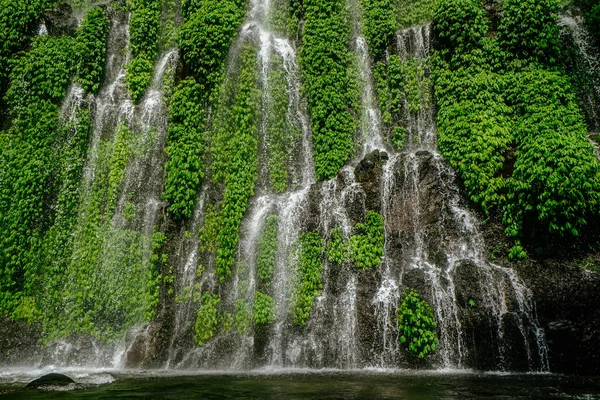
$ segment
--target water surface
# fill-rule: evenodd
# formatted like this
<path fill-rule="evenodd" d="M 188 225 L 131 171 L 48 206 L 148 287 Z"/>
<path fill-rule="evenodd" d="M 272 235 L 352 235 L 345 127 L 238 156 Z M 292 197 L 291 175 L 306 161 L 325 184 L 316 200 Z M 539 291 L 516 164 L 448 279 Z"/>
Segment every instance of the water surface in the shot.
<path fill-rule="evenodd" d="M 600 399 L 600 378 L 563 376 L 547 374 L 529 374 L 523 375 L 496 373 L 477 373 L 465 371 L 367 371 L 345 372 L 332 370 L 318 371 L 289 370 L 277 371 L 256 371 L 242 374 L 221 372 L 208 373 L 161 371 L 60 370 L 74 379 L 78 384 L 65 389 L 29 390 L 24 388 L 26 383 L 50 371 L 38 370 L 0 369 L 0 397 L 19 399 L 120 399 L 131 398 L 164 399 L 245 399 L 252 400 L 291 399 L 295 400 L 316 399 L 332 400 L 345 399 L 406 399 L 411 400 L 434 399 L 483 399 L 487 398 L 512 399 Z"/>

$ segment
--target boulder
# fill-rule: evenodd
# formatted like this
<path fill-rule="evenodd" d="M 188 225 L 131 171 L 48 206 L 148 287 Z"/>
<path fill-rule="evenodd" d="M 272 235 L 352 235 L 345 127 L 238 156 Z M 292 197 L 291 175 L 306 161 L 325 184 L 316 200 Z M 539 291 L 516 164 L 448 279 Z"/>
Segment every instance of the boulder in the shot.
<path fill-rule="evenodd" d="M 67 385 L 75 384 L 75 381 L 69 377 L 65 375 L 57 373 L 50 373 L 34 380 L 27 384 L 26 389 L 38 389 L 43 387 L 47 387 L 51 386 L 60 387 L 69 386 Z"/>

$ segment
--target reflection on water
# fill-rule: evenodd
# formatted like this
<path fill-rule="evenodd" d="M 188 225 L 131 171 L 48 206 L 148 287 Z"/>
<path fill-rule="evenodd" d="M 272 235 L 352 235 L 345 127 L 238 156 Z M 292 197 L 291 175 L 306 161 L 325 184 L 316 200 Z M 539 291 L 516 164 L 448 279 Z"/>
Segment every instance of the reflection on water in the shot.
<path fill-rule="evenodd" d="M 517 375 L 498 373 L 479 374 L 467 371 L 389 371 L 375 370 L 344 372 L 331 370 L 311 371 L 300 370 L 258 371 L 243 374 L 222 372 L 204 373 L 192 372 L 173 375 L 173 371 L 118 371 L 98 370 L 60 371 L 74 378 L 78 385 L 71 391 L 24 390 L 24 385 L 31 380 L 49 371 L 34 370 L 0 369 L 0 398 L 29 399 L 52 399 L 56 398 L 85 399 L 137 398 L 158 399 L 322 399 L 406 399 L 410 400 L 433 399 L 482 399 L 486 398 L 519 399 L 600 399 L 600 379 L 588 377 L 569 377 L 546 374 Z"/>

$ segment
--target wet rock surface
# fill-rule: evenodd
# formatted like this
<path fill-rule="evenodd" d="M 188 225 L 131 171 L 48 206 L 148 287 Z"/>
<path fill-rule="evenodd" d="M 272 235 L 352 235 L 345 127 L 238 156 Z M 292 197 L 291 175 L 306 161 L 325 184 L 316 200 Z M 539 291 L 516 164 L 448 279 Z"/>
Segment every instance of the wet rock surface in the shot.
<path fill-rule="evenodd" d="M 38 389 L 46 387 L 62 387 L 70 385 L 75 383 L 75 381 L 69 377 L 65 375 L 57 373 L 51 373 L 34 380 L 27 384 L 26 389 Z"/>

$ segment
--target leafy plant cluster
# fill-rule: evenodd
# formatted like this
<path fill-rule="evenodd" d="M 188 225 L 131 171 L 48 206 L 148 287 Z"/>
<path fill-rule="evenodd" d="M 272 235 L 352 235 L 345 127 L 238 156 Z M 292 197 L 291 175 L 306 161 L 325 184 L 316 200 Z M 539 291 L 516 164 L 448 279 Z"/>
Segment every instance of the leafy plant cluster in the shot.
<path fill-rule="evenodd" d="M 61 338 L 73 334 L 84 334 L 107 340 L 114 339 L 131 326 L 145 322 L 154 317 L 158 301 L 159 273 L 165 258 L 162 248 L 165 241 L 165 236 L 159 233 L 149 236 L 133 230 L 113 228 L 111 224 L 116 208 L 116 198 L 124 176 L 124 171 L 132 154 L 132 137 L 129 130 L 122 125 L 118 129 L 114 141 L 102 140 L 97 144 L 94 157 L 95 173 L 88 189 L 82 197 L 77 212 L 76 223 L 73 227 L 71 248 L 61 274 L 56 276 L 56 292 L 48 294 L 54 307 L 49 314 L 46 330 L 49 339 Z"/>
<path fill-rule="evenodd" d="M 187 76 L 177 85 L 170 102 L 168 143 L 166 149 L 168 160 L 165 167 L 166 175 L 163 197 L 168 204 L 168 212 L 173 220 L 178 221 L 188 219 L 192 216 L 199 188 L 204 175 L 204 159 L 207 138 L 204 133 L 206 125 L 206 115 L 210 107 L 216 104 L 216 93 L 221 81 L 227 54 L 243 17 L 243 2 L 235 0 L 210 0 L 201 2 L 193 1 L 183 1 L 182 6 L 182 14 L 184 22 L 180 29 L 177 40 L 182 52 L 186 66 Z"/>
<path fill-rule="evenodd" d="M 414 289 L 408 289 L 403 294 L 403 301 L 397 311 L 398 323 L 398 327 L 400 334 L 400 342 L 406 346 L 411 353 L 422 359 L 437 349 L 438 343 L 436 330 L 437 326 L 431 306 L 423 299 L 419 295 Z"/>
<path fill-rule="evenodd" d="M 434 73 L 438 111 L 439 147 L 459 173 L 471 199 L 487 213 L 497 210 L 502 211 L 507 234 L 519 238 L 543 240 L 547 236 L 578 236 L 590 217 L 598 211 L 599 178 L 600 167 L 589 143 L 583 118 L 568 78 L 556 63 L 560 40 L 556 21 L 559 4 L 556 0 L 504 1 L 504 16 L 499 25 L 497 40 L 488 34 L 488 21 L 480 1 L 470 0 L 449 1 L 441 0 L 436 7 L 434 16 L 435 30 L 442 47 L 436 54 Z M 512 258 L 522 258 L 525 253 L 518 240 L 511 254 Z"/>
<path fill-rule="evenodd" d="M 9 83 L 9 78 L 13 63 L 10 62 L 16 54 L 27 49 L 30 45 L 39 27 L 39 21 L 42 16 L 44 11 L 53 2 L 48 0 L 35 0 L 31 1 L 21 0 L 2 0 L 0 3 L 0 98 L 4 95 Z"/>
<path fill-rule="evenodd" d="M 266 287 L 270 287 L 275 269 L 276 257 L 278 243 L 277 232 L 279 217 L 275 215 L 269 215 L 265 223 L 265 227 L 258 247 L 257 271 L 259 277 Z"/>
<path fill-rule="evenodd" d="M 231 270 L 235 263 L 240 227 L 250 198 L 254 193 L 255 183 L 258 177 L 258 151 L 257 106 L 260 94 L 257 88 L 257 59 L 255 51 L 251 46 L 245 46 L 242 52 L 239 76 L 227 80 L 223 89 L 223 96 L 221 100 L 220 115 L 217 117 L 211 150 L 212 162 L 211 167 L 214 182 L 225 184 L 224 197 L 220 205 L 219 214 L 220 227 L 217 240 L 216 261 L 216 271 L 222 282 L 231 275 Z"/>
<path fill-rule="evenodd" d="M 352 154 L 354 147 L 353 137 L 355 122 L 350 110 L 354 102 L 350 95 L 350 81 L 348 71 L 350 58 L 347 46 L 350 33 L 345 17 L 344 2 L 337 0 L 305 0 L 303 3 L 304 25 L 300 58 L 304 80 L 304 84 L 312 119 L 313 143 L 316 175 L 318 180 L 325 180 L 334 177 Z"/>
<path fill-rule="evenodd" d="M 198 345 L 202 346 L 216 334 L 219 322 L 218 310 L 221 301 L 218 294 L 212 294 L 209 292 L 205 292 L 200 299 L 200 307 L 198 311 L 195 326 L 195 340 Z"/>
<path fill-rule="evenodd" d="M 324 242 L 318 232 L 306 232 L 301 235 L 299 240 L 300 246 L 298 266 L 299 281 L 296 290 L 292 313 L 293 323 L 301 326 L 305 326 L 310 316 L 314 299 L 321 294 L 323 285 L 321 275 L 323 267 L 323 255 L 325 248 Z"/>
<path fill-rule="evenodd" d="M 74 72 L 72 48 L 75 41 L 71 38 L 38 37 L 33 44 L 32 49 L 14 62 L 10 77 L 10 86 L 5 99 L 11 111 L 12 125 L 0 135 L 0 223 L 0 313 L 4 315 L 11 314 L 18 304 L 20 297 L 34 293 L 33 287 L 38 271 L 42 239 L 52 222 L 53 211 L 50 205 L 58 184 L 56 176 L 63 149 L 59 145 L 59 105 Z"/>
<path fill-rule="evenodd" d="M 273 297 L 269 296 L 258 291 L 255 293 L 253 313 L 253 319 L 255 326 L 263 326 L 271 324 L 275 321 L 275 303 Z"/>
<path fill-rule="evenodd" d="M 359 269 L 375 268 L 380 265 L 384 254 L 385 236 L 384 217 L 375 211 L 369 211 L 366 216 L 365 223 L 358 223 L 355 227 L 355 232 L 347 242 L 344 238 L 343 233 L 340 228 L 334 228 L 331 232 L 330 237 L 327 243 L 326 251 L 328 261 L 339 265 L 345 262 L 352 262 Z"/>
<path fill-rule="evenodd" d="M 96 94 L 100 87 L 104 78 L 104 71 L 106 60 L 107 41 L 110 25 L 106 10 L 100 7 L 92 7 L 87 13 L 80 27 L 75 47 L 76 59 L 78 60 L 76 81 L 80 83 L 85 91 L 91 93 Z"/>
<path fill-rule="evenodd" d="M 363 9 L 363 16 L 364 34 L 371 54 L 375 60 L 382 60 L 388 47 L 395 42 L 398 26 L 397 15 L 398 17 L 397 1 L 393 0 L 361 0 L 361 4 Z"/>
<path fill-rule="evenodd" d="M 161 0 L 128 0 L 131 11 L 129 30 L 130 36 L 130 45 L 131 59 L 126 66 L 126 79 L 130 94 L 135 104 L 139 102 L 143 96 L 147 88 L 151 83 L 155 60 L 157 56 L 161 27 Z"/>
<path fill-rule="evenodd" d="M 200 100 L 202 96 L 202 86 L 192 77 L 181 81 L 174 92 L 170 102 L 168 141 L 166 151 L 168 158 L 165 166 L 166 174 L 163 193 L 163 198 L 168 204 L 168 212 L 173 220 L 178 221 L 192 217 L 197 196 L 204 173 L 204 164 L 203 160 L 205 147 L 204 129 L 204 111 L 201 106 Z"/>
<path fill-rule="evenodd" d="M 432 20 L 433 17 L 434 7 L 436 0 L 398 0 L 398 22 L 400 28 L 404 29 L 424 24 Z"/>

